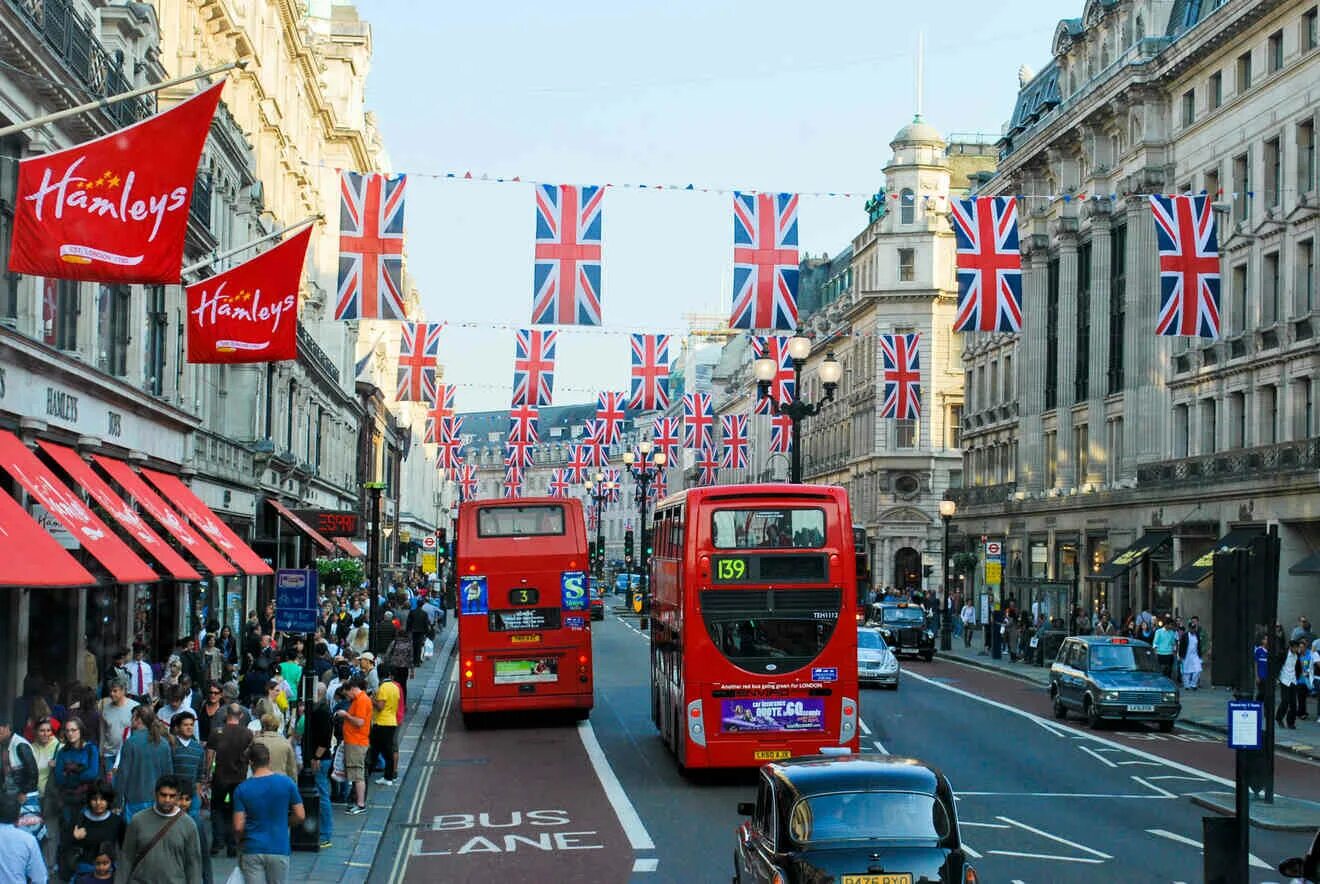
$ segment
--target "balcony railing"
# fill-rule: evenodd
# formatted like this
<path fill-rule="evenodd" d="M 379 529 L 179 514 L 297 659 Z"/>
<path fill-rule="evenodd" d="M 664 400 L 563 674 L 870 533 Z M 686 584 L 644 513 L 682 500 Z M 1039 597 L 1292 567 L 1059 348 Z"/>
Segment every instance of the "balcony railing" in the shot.
<path fill-rule="evenodd" d="M 957 503 L 959 507 L 997 504 L 1007 502 L 1017 489 L 1016 483 L 1004 483 L 990 486 L 973 486 L 947 489 L 946 496 Z"/>
<path fill-rule="evenodd" d="M 134 87 L 124 75 L 122 53 L 109 53 L 97 38 L 93 22 L 78 14 L 73 0 L 3 0 L 28 22 L 92 96 L 107 97 L 128 91 Z M 154 93 L 113 103 L 105 108 L 105 112 L 122 128 L 155 114 L 156 102 Z"/>
<path fill-rule="evenodd" d="M 316 367 L 337 383 L 340 377 L 339 369 L 319 345 L 300 320 L 297 326 L 297 339 L 298 353 L 306 358 Z"/>
<path fill-rule="evenodd" d="M 1217 453 L 1141 465 L 1137 469 L 1138 487 L 1151 487 L 1236 481 L 1299 472 L 1309 472 L 1320 469 L 1320 438 L 1308 439 L 1246 449 L 1238 449 Z"/>

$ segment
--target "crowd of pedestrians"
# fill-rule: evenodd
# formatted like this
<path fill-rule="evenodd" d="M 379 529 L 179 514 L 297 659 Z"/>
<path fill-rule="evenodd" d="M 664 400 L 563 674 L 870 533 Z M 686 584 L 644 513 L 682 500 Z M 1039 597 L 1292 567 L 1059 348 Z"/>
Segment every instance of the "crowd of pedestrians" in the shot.
<path fill-rule="evenodd" d="M 373 654 L 364 592 L 325 600 L 312 641 L 274 631 L 274 605 L 250 613 L 241 638 L 211 622 L 200 635 L 179 640 L 166 660 L 152 661 L 141 643 L 112 655 L 104 673 L 90 653 L 78 665 L 80 681 L 60 688 L 30 678 L 11 713 L 0 710 L 0 881 L 214 882 L 212 858 L 223 853 L 238 860 L 238 873 L 246 884 L 287 881 L 292 829 L 306 818 L 297 780 L 304 769 L 316 780 L 320 847 L 333 846 L 335 813 L 365 813 L 369 778 L 379 770 L 373 785 L 394 786 L 398 773 L 397 735 L 407 713 L 407 682 L 445 619 L 442 600 L 409 588 L 380 599 L 376 638 L 381 658 Z"/>

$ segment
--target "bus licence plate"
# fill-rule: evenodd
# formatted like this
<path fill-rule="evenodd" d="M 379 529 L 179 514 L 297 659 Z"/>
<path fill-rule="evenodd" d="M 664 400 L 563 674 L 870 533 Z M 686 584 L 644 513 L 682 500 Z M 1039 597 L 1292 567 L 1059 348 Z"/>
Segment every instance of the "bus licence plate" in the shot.
<path fill-rule="evenodd" d="M 898 873 L 894 874 L 842 874 L 842 884 L 912 884 L 912 875 L 908 873 Z"/>
<path fill-rule="evenodd" d="M 511 642 L 515 644 L 528 644 L 539 643 L 541 640 L 541 634 L 531 634 L 529 635 L 515 635 L 511 636 Z"/>
<path fill-rule="evenodd" d="M 758 750 L 754 752 L 754 760 L 781 760 L 789 758 L 791 754 L 789 750 Z"/>

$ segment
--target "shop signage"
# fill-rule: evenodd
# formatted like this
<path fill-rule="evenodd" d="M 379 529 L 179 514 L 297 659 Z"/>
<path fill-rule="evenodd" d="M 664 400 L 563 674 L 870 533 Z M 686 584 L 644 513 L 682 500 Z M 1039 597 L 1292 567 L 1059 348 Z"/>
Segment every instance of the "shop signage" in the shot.
<path fill-rule="evenodd" d="M 354 537 L 359 534 L 360 514 L 350 511 L 338 511 L 318 509 L 295 509 L 295 514 L 319 533 L 328 537 Z"/>

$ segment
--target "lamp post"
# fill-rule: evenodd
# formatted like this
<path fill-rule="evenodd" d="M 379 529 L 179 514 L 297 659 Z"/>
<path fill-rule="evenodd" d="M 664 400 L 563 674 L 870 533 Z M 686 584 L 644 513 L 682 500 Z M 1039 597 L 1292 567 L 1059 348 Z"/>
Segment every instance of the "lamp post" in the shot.
<path fill-rule="evenodd" d="M 952 651 L 952 614 L 950 606 L 950 583 L 949 536 L 951 520 L 956 511 L 956 503 L 952 500 L 944 499 L 939 502 L 939 512 L 943 523 L 942 564 L 943 591 L 942 614 L 940 629 L 940 651 Z"/>
<path fill-rule="evenodd" d="M 639 506 L 639 528 L 641 536 L 641 553 L 639 557 L 642 597 L 642 615 L 648 615 L 650 608 L 647 528 L 646 524 L 647 506 L 647 489 L 650 484 L 665 469 L 666 457 L 664 451 L 652 451 L 653 445 L 652 440 L 644 440 L 639 443 L 640 458 L 630 450 L 625 452 L 623 456 L 624 463 L 636 482 L 635 500 Z"/>
<path fill-rule="evenodd" d="M 603 526 L 601 509 L 604 502 L 608 499 L 610 490 L 615 483 L 605 481 L 604 473 L 599 471 L 584 483 L 587 494 L 594 501 L 597 526 L 595 577 L 598 585 L 603 578 L 603 566 L 604 562 L 603 545 Z"/>
<path fill-rule="evenodd" d="M 368 547 L 368 578 L 369 584 L 368 627 L 368 640 L 370 649 L 375 653 L 379 652 L 377 637 L 377 622 L 379 615 L 380 550 L 381 544 L 381 510 L 383 482 L 369 482 L 364 485 L 370 499 L 371 525 Z"/>
<path fill-rule="evenodd" d="M 790 481 L 794 483 L 802 483 L 802 471 L 800 438 L 801 434 L 800 423 L 805 418 L 817 414 L 825 403 L 833 400 L 842 372 L 842 367 L 831 350 L 818 368 L 818 375 L 824 388 L 825 398 L 815 403 L 810 403 L 802 399 L 801 371 L 811 351 L 812 341 L 799 331 L 787 342 L 787 350 L 793 366 L 794 376 L 794 397 L 786 402 L 780 401 L 772 404 L 772 413 L 790 418 L 792 429 Z M 756 378 L 760 395 L 765 396 L 768 392 L 772 381 L 779 369 L 774 358 L 762 357 L 753 362 L 753 373 Z"/>

